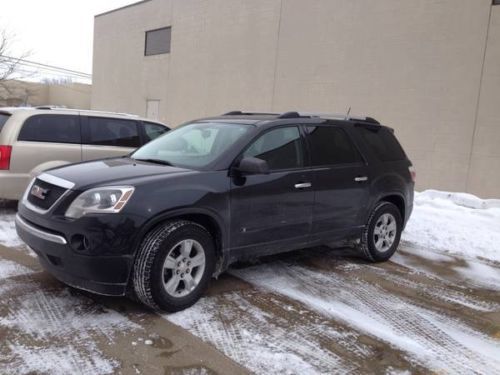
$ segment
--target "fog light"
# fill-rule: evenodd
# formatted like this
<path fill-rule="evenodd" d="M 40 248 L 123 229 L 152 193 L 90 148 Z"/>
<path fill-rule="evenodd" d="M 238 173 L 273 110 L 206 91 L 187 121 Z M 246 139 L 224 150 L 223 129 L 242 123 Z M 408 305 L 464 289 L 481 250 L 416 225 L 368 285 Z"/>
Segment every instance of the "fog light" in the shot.
<path fill-rule="evenodd" d="M 71 246 L 72 248 L 77 251 L 84 251 L 88 250 L 90 245 L 88 240 L 85 236 L 80 234 L 76 234 L 71 237 L 71 242 L 70 240 Z"/>

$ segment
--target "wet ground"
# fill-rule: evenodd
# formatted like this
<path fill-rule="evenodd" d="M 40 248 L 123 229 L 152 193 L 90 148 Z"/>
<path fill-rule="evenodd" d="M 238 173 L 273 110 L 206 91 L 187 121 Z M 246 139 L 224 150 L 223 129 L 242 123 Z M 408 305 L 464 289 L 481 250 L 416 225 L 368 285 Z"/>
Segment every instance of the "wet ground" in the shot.
<path fill-rule="evenodd" d="M 98 297 L 68 288 L 40 269 L 36 259 L 24 246 L 14 241 L 0 238 L 0 374 L 46 373 L 50 374 L 105 373 L 143 374 L 170 373 L 189 374 L 288 373 L 293 374 L 316 373 L 399 373 L 407 370 L 413 373 L 478 373 L 491 374 L 500 373 L 500 297 L 499 286 L 500 268 L 491 262 L 466 260 L 432 252 L 415 251 L 410 243 L 403 243 L 393 261 L 376 265 L 365 263 L 348 250 L 312 249 L 261 259 L 258 263 L 238 265 L 212 283 L 207 295 L 192 308 L 176 314 L 157 315 L 126 299 Z M 0 208 L 4 231 L 14 212 L 13 207 Z"/>

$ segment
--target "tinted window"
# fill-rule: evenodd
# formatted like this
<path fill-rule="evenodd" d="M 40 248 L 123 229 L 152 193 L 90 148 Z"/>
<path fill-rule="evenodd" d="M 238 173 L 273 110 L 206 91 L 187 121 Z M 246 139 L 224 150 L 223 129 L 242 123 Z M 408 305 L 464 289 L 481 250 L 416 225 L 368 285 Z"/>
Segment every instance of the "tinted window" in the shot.
<path fill-rule="evenodd" d="M 163 28 L 149 31 L 146 32 L 145 41 L 145 56 L 160 54 L 169 53 L 170 51 L 171 31 L 171 27 L 167 27 Z"/>
<path fill-rule="evenodd" d="M 357 127 L 358 131 L 361 132 L 362 136 L 370 148 L 381 161 L 393 161 L 405 159 L 406 156 L 401 146 L 391 131 L 385 128 L 373 129 L 362 127 Z"/>
<path fill-rule="evenodd" d="M 163 126 L 157 124 L 144 122 L 144 127 L 146 138 L 146 142 L 148 142 L 158 137 L 168 131 L 169 129 Z"/>
<path fill-rule="evenodd" d="M 311 161 L 313 166 L 352 163 L 363 161 L 359 153 L 343 129 L 330 126 L 308 126 L 308 137 L 311 155 Z"/>
<path fill-rule="evenodd" d="M 135 148 L 140 146 L 140 138 L 138 132 L 137 123 L 134 121 L 109 118 L 98 118 L 88 117 L 88 124 L 89 144 Z"/>
<path fill-rule="evenodd" d="M 303 155 L 302 144 L 299 131 L 297 127 L 285 127 L 275 129 L 267 132 L 255 141 L 244 153 L 244 157 L 255 157 L 267 161 L 270 169 L 274 170 L 295 168 L 303 166 Z"/>
<path fill-rule="evenodd" d="M 9 119 L 10 115 L 2 113 L 0 113 L 0 132 L 1 132 L 4 125 L 7 121 Z"/>
<path fill-rule="evenodd" d="M 77 144 L 81 143 L 80 122 L 78 116 L 66 115 L 37 115 L 28 118 L 25 122 L 19 134 L 18 140 L 23 141 L 47 142 L 60 143 L 73 143 Z"/>

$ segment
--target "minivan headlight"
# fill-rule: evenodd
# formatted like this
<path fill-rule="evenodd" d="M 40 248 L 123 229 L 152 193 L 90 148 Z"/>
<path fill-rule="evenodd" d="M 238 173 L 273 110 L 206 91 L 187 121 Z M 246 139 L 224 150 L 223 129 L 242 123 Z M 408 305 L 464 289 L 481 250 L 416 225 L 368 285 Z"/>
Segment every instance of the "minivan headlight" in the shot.
<path fill-rule="evenodd" d="M 119 213 L 127 203 L 134 192 L 135 188 L 130 186 L 114 186 L 112 187 L 104 187 L 91 189 L 80 194 L 70 205 L 65 214 L 66 217 L 77 219 L 89 213 Z"/>

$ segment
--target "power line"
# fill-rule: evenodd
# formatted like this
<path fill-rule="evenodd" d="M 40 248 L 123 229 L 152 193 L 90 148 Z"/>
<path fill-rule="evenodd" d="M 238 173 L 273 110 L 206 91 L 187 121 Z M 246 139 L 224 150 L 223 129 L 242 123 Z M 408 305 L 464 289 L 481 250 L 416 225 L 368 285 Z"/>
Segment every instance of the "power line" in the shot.
<path fill-rule="evenodd" d="M 29 64 L 46 68 L 52 70 L 62 71 L 76 75 L 84 76 L 90 78 L 91 74 L 74 70 L 56 66 L 37 62 L 25 59 L 12 57 L 10 56 L 2 55 L 1 57 L 8 59 L 12 61 L 17 61 L 21 63 L 24 63 L 24 65 L 29 65 Z"/>
<path fill-rule="evenodd" d="M 38 70 L 46 72 L 50 74 L 57 74 L 76 77 L 78 78 L 91 79 L 91 76 L 67 72 L 63 70 L 59 70 L 54 68 L 50 68 L 40 67 L 35 65 L 24 63 L 20 62 L 22 63 L 17 64 L 20 65 L 18 66 L 25 69 L 30 68 L 28 69 Z"/>

